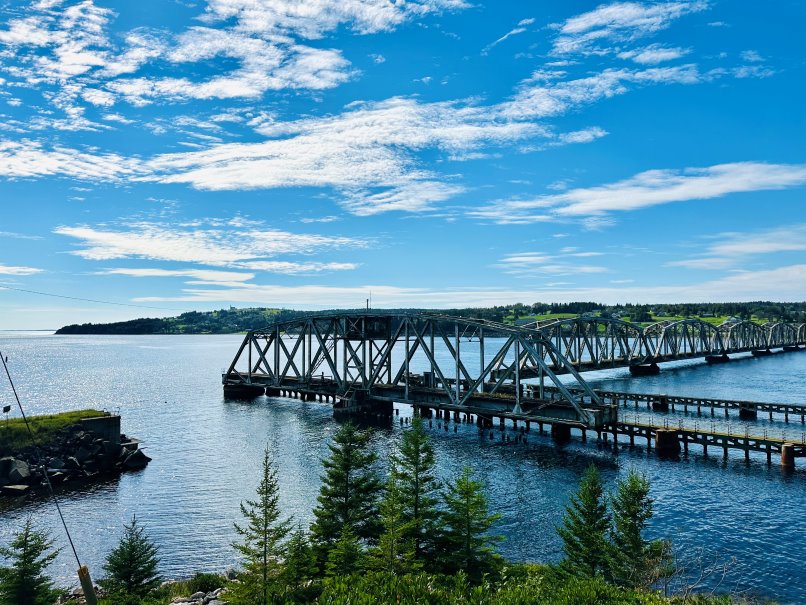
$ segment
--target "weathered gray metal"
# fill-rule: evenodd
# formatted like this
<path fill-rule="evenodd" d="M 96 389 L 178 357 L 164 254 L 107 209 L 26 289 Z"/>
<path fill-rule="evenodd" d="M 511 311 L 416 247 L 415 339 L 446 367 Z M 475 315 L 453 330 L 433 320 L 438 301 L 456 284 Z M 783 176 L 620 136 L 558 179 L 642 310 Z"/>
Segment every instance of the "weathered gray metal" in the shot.
<path fill-rule="evenodd" d="M 381 402 L 406 402 L 422 407 L 432 406 L 452 411 L 569 423 L 589 427 L 599 427 L 615 421 L 613 406 L 605 406 L 581 377 L 574 366 L 541 331 L 508 326 L 492 322 L 421 313 L 390 313 L 367 311 L 319 314 L 281 323 L 247 333 L 235 357 L 223 377 L 225 388 L 255 393 L 255 387 L 299 393 L 306 397 L 333 398 L 337 408 L 373 409 Z M 573 386 L 580 391 L 574 394 L 559 379 L 555 370 L 574 375 Z M 560 399 L 543 398 L 543 387 L 547 379 L 560 392 Z M 411 362 L 417 354 L 424 358 L 425 368 L 419 375 L 411 371 Z M 529 377 L 538 378 L 533 384 L 526 381 Z"/>

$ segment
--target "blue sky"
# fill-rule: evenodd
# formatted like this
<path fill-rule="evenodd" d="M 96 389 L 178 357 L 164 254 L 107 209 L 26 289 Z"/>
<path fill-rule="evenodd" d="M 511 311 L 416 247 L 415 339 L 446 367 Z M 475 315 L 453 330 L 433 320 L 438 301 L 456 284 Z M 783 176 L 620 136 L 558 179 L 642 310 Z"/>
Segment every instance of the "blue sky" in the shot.
<path fill-rule="evenodd" d="M 230 306 L 357 307 L 371 294 L 375 307 L 441 307 L 583 300 L 630 302 L 806 299 L 805 157 L 803 3 L 700 0 L 665 2 L 490 2 L 463 0 L 228 0 L 108 2 L 43 0 L 35 3 L 0 2 L 0 328 L 54 328 L 66 323 L 116 320 Z"/>

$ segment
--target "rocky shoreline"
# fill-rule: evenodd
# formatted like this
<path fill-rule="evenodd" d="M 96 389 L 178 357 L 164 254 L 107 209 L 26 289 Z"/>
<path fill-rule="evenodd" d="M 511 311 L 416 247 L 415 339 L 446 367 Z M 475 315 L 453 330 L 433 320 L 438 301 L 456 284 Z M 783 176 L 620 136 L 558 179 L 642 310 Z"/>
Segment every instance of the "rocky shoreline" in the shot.
<path fill-rule="evenodd" d="M 0 496 L 11 497 L 20 497 L 38 489 L 47 487 L 46 476 L 53 486 L 69 483 L 87 482 L 119 474 L 125 471 L 143 469 L 151 459 L 140 448 L 140 441 L 120 433 L 120 416 L 104 416 L 85 419 L 74 425 L 61 429 L 44 445 L 37 448 L 30 446 L 0 459 Z"/>

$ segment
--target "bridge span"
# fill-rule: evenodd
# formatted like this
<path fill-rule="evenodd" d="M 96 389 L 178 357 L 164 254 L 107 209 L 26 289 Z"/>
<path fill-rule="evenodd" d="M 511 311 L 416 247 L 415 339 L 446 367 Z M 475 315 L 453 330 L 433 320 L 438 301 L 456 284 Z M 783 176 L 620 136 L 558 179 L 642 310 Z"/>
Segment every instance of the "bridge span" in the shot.
<path fill-rule="evenodd" d="M 659 373 L 659 363 L 704 357 L 708 363 L 721 363 L 729 361 L 729 355 L 748 352 L 756 356 L 770 355 L 776 348 L 784 351 L 797 350 L 806 345 L 806 324 L 776 323 L 757 324 L 749 321 L 729 321 L 718 326 L 696 319 L 658 322 L 643 328 L 637 325 L 617 319 L 581 316 L 576 318 L 527 323 L 520 328 L 540 331 L 569 362 L 579 371 L 597 370 L 609 368 L 626 367 L 635 375 Z"/>
<path fill-rule="evenodd" d="M 368 311 L 315 314 L 248 332 L 222 378 L 225 394 L 233 397 L 290 396 L 333 403 L 334 415 L 364 414 L 392 416 L 394 403 L 410 404 L 418 414 L 462 422 L 476 421 L 481 431 L 491 426 L 496 416 L 502 427 L 507 420 L 524 427 L 550 425 L 553 437 L 567 440 L 575 428 L 585 440 L 588 431 L 593 430 L 601 441 L 611 434 L 617 447 L 619 435 L 657 441 L 657 451 L 675 453 L 682 439 L 687 452 L 689 442 L 731 449 L 755 450 L 780 453 L 783 465 L 793 464 L 795 457 L 806 456 L 806 443 L 793 445 L 783 439 L 760 438 L 629 423 L 619 415 L 619 397 L 593 390 L 581 376 L 580 371 L 637 364 L 646 366 L 663 361 L 732 352 L 800 348 L 803 328 L 778 324 L 764 328 L 738 324 L 723 329 L 692 321 L 657 324 L 644 330 L 615 320 L 565 320 L 546 326 L 509 326 L 492 322 L 425 313 L 391 313 Z M 559 380 L 559 374 L 570 374 L 572 379 Z"/>

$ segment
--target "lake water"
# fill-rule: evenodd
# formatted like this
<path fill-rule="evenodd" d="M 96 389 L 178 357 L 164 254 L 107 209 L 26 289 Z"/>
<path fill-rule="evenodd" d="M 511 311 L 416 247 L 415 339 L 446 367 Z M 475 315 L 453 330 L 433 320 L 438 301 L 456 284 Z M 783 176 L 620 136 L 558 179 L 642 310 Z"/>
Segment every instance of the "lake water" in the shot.
<path fill-rule="evenodd" d="M 263 449 L 268 443 L 277 461 L 284 510 L 306 525 L 319 488 L 320 462 L 337 427 L 329 405 L 263 397 L 251 402 L 224 401 L 219 375 L 235 353 L 243 336 L 62 336 L 0 332 L 0 350 L 9 357 L 10 368 L 29 415 L 94 406 L 123 414 L 123 431 L 144 440 L 145 451 L 154 459 L 146 469 L 92 487 L 68 488 L 60 492 L 63 511 L 82 560 L 99 578 L 105 554 L 117 543 L 124 522 L 136 513 L 160 548 L 161 572 L 168 578 L 184 577 L 200 570 L 224 570 L 238 563 L 231 547 L 240 501 L 254 496 Z M 656 502 L 650 535 L 672 539 L 684 559 L 703 552 L 707 559 L 735 560 L 722 587 L 774 597 L 784 603 L 806 603 L 806 463 L 800 458 L 795 472 L 783 473 L 776 462 L 769 468 L 763 456 L 754 456 L 748 465 L 737 452 L 724 462 L 720 454 L 704 458 L 696 446 L 684 461 L 660 460 L 641 445 L 614 456 L 608 449 L 574 441 L 562 447 L 532 431 L 528 445 L 504 443 L 479 437 L 475 426 L 460 425 L 459 432 L 438 430 L 436 420 L 432 429 L 441 475 L 448 479 L 468 464 L 486 480 L 493 507 L 504 516 L 497 529 L 507 537 L 500 551 L 511 560 L 551 561 L 560 557 L 561 545 L 556 533 L 567 499 L 590 462 L 598 465 L 609 488 L 632 467 L 648 475 Z M 806 351 L 711 366 L 694 361 L 663 365 L 661 375 L 631 379 L 626 369 L 585 374 L 595 388 L 806 404 Z M 0 503 L 0 543 L 5 544 L 27 516 L 52 531 L 59 545 L 67 545 L 50 501 L 38 496 L 22 503 Z M 50 570 L 62 585 L 75 584 L 75 562 L 66 547 Z M 761 418 L 753 426 L 801 440 L 806 426 Z M 375 444 L 383 459 L 400 436 L 400 426 L 373 429 Z M 710 414 L 700 418 L 675 414 L 673 422 L 711 422 Z M 0 383 L 0 405 L 13 403 L 9 386 Z M 731 429 L 743 432 L 744 424 L 732 415 Z M 402 416 L 411 415 L 407 406 L 398 406 Z"/>

